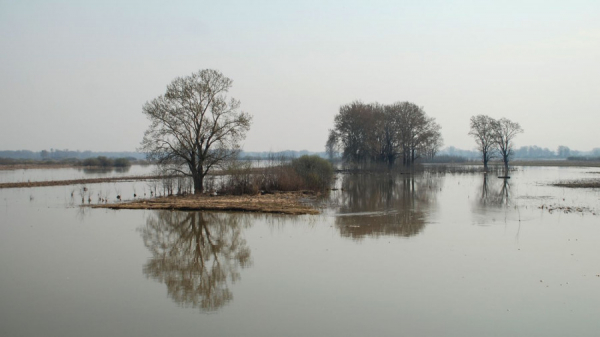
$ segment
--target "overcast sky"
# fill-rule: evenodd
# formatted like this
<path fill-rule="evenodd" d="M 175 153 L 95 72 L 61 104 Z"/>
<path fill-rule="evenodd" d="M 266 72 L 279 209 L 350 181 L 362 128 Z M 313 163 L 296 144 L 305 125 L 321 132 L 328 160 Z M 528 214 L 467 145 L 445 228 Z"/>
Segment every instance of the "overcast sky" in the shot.
<path fill-rule="evenodd" d="M 171 80 L 205 68 L 217 69 L 234 80 L 231 96 L 241 100 L 242 109 L 255 117 L 244 144 L 245 151 L 300 150 L 323 151 L 329 129 L 340 106 L 355 101 L 388 103 L 410 100 L 420 106 L 441 125 L 445 144 L 471 150 L 476 144 L 468 135 L 470 117 L 477 114 L 505 117 L 520 123 L 525 132 L 516 139 L 517 146 L 536 145 L 555 150 L 558 145 L 566 145 L 574 149 L 589 150 L 600 145 L 600 1 L 378 1 L 110 1 L 0 1 L 0 150 L 51 149 L 129 151 L 137 148 L 148 125 L 141 105 L 163 93 Z"/>

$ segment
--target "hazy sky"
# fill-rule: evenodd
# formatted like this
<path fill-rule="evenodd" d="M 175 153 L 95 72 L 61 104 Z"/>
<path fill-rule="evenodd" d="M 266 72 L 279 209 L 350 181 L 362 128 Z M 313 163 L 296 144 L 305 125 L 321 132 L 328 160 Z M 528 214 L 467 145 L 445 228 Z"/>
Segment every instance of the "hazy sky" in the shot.
<path fill-rule="evenodd" d="M 245 151 L 300 149 L 322 151 L 338 107 L 354 100 L 385 103 L 408 100 L 421 106 L 441 124 L 445 145 L 472 150 L 474 142 L 468 135 L 470 117 L 479 113 L 518 121 L 526 132 L 516 139 L 517 146 L 537 145 L 554 149 L 560 144 L 584 151 L 600 145 L 600 1 L 347 1 L 70 1 L 0 1 L 0 150 L 32 149 L 133 150 L 138 147 L 148 123 L 141 111 L 144 103 L 163 93 L 170 80 L 206 68 L 217 69 L 234 80 L 231 96 L 241 100 L 242 109 L 255 117 L 244 144 Z"/>

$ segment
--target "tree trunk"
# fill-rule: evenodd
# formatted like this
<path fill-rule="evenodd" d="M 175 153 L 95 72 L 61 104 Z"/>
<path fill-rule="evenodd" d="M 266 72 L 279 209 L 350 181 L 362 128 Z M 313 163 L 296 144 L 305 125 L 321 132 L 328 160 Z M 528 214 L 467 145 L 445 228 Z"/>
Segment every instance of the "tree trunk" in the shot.
<path fill-rule="evenodd" d="M 487 172 L 488 170 L 488 160 L 486 155 L 485 153 L 483 157 L 484 171 Z"/>
<path fill-rule="evenodd" d="M 395 161 L 395 159 L 396 159 L 394 155 L 389 155 L 388 158 L 388 166 L 391 167 L 394 165 Z"/>
<path fill-rule="evenodd" d="M 199 174 L 197 174 L 193 176 L 194 188 L 194 194 L 202 194 L 203 192 L 203 176 Z"/>

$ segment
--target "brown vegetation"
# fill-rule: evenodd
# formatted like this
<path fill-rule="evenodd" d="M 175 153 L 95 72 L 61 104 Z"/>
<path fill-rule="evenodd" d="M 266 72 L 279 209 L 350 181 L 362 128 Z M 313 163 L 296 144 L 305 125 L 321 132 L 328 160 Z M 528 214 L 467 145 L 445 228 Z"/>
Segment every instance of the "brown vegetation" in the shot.
<path fill-rule="evenodd" d="M 334 171 L 330 162 L 317 156 L 307 156 L 305 155 L 288 163 L 281 161 L 265 167 L 259 168 L 255 168 L 251 167 L 250 163 L 237 163 L 224 171 L 226 176 L 221 181 L 214 189 L 220 194 L 230 194 L 234 195 L 247 194 L 256 194 L 260 192 L 291 191 L 310 190 L 316 192 L 328 190 L 333 179 Z"/>
<path fill-rule="evenodd" d="M 143 199 L 130 202 L 107 204 L 92 205 L 89 207 L 96 208 L 123 209 L 157 209 L 195 211 L 200 210 L 225 211 L 259 212 L 266 213 L 276 213 L 297 215 L 302 214 L 319 214 L 318 210 L 308 205 L 307 202 L 309 198 L 315 198 L 316 194 L 309 192 L 282 192 L 278 193 L 259 195 L 223 196 L 196 195 L 174 196 L 160 197 L 152 199 Z"/>

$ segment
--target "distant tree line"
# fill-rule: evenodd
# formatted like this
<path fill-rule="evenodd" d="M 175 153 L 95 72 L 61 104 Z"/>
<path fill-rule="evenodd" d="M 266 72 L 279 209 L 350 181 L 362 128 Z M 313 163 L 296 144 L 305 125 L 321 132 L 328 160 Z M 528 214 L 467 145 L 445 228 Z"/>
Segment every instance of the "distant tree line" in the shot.
<path fill-rule="evenodd" d="M 573 150 L 566 146 L 562 145 L 558 146 L 557 150 L 555 151 L 545 147 L 544 148 L 535 145 L 531 146 L 523 146 L 514 150 L 514 159 L 556 159 L 579 160 L 595 160 L 600 158 L 600 148 L 595 148 L 590 151 L 585 151 Z M 436 154 L 436 159 L 443 160 L 445 156 L 459 158 L 463 158 L 467 160 L 479 159 L 481 156 L 480 152 L 476 151 L 459 149 L 453 146 L 450 146 L 441 150 Z"/>
<path fill-rule="evenodd" d="M 122 158 L 110 158 L 103 156 L 99 156 L 94 158 L 78 159 L 72 158 L 39 160 L 41 159 L 24 159 L 6 158 L 0 157 L 0 165 L 33 165 L 50 166 L 59 165 L 64 166 L 107 167 L 127 167 L 131 166 L 133 162 L 140 165 L 150 164 L 149 162 L 142 160 L 138 160 L 132 157 Z"/>
<path fill-rule="evenodd" d="M 0 158 L 22 159 L 41 160 L 51 160 L 74 159 L 81 159 L 92 158 L 100 156 L 104 156 L 110 158 L 129 158 L 132 160 L 141 160 L 146 158 L 145 153 L 127 151 L 117 152 L 107 152 L 81 151 L 77 150 L 75 151 L 66 149 L 60 150 L 51 148 L 50 150 L 34 151 L 27 150 L 7 151 L 0 151 Z"/>
<path fill-rule="evenodd" d="M 388 105 L 376 103 L 367 104 L 357 101 L 340 107 L 339 113 L 335 116 L 334 128 L 330 130 L 326 146 L 327 152 L 332 159 L 336 153 L 341 153 L 343 160 L 354 163 L 384 163 L 392 167 L 399 160 L 404 166 L 410 166 L 419 158 L 433 158 L 442 144 L 441 128 L 432 117 L 428 117 L 423 108 L 409 102 L 399 102 Z"/>

